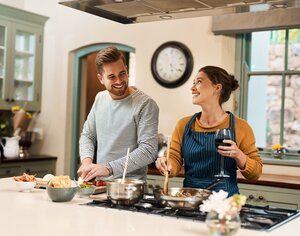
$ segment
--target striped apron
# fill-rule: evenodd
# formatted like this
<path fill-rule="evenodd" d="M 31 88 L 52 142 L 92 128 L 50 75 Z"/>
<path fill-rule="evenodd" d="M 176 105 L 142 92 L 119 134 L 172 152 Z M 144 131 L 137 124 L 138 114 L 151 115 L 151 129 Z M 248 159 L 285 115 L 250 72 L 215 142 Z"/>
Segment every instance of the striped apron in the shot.
<path fill-rule="evenodd" d="M 217 151 L 215 144 L 215 132 L 196 132 L 191 129 L 192 125 L 195 121 L 196 117 L 202 113 L 195 113 L 186 126 L 183 138 L 182 151 L 185 172 L 184 187 L 204 188 L 217 179 L 213 176 L 220 172 L 221 155 Z M 224 168 L 225 174 L 229 175 L 230 177 L 223 180 L 211 190 L 216 191 L 223 190 L 228 192 L 230 196 L 239 192 L 237 184 L 237 178 L 236 174 L 237 168 L 235 160 L 229 157 L 224 157 Z M 230 124 L 229 128 L 231 132 L 233 141 L 235 141 L 235 123 L 233 113 L 227 112 L 230 117 Z"/>

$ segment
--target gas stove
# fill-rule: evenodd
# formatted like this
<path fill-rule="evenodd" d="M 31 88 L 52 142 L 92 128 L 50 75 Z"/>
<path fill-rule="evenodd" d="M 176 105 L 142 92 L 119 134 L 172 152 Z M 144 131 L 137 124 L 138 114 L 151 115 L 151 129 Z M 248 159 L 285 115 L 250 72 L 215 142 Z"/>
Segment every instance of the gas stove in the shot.
<path fill-rule="evenodd" d="M 296 210 L 269 207 L 269 206 L 264 207 L 251 205 L 245 205 L 242 209 L 240 214 L 241 222 L 241 227 L 248 229 L 256 230 L 261 231 L 270 231 L 300 216 L 300 212 Z M 143 199 L 138 203 L 132 206 L 117 205 L 112 203 L 108 199 L 102 200 L 94 200 L 91 202 L 84 204 L 85 205 L 107 208 L 111 208 L 119 210 L 125 210 L 135 212 L 139 212 L 149 214 L 153 214 L 162 216 L 171 217 L 196 221 L 205 221 L 206 217 L 206 213 L 198 211 L 183 210 L 173 209 L 169 207 L 164 207 L 159 205 L 152 195 L 145 195 Z"/>

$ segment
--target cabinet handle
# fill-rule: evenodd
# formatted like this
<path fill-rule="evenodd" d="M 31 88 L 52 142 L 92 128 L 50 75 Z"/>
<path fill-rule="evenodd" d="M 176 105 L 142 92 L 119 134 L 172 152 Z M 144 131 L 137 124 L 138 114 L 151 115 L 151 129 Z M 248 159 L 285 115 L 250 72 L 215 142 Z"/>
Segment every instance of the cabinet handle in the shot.
<path fill-rule="evenodd" d="M 260 196 L 257 198 L 261 201 L 265 200 L 266 199 L 262 196 Z"/>
<path fill-rule="evenodd" d="M 250 200 L 253 200 L 254 198 L 254 196 L 252 194 L 248 196 L 249 201 Z"/>

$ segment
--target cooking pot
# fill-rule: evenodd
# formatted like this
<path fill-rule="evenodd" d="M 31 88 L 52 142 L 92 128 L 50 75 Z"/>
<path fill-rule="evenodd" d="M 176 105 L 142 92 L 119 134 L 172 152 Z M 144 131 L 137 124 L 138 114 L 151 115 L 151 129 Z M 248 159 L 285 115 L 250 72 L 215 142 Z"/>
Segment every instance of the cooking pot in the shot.
<path fill-rule="evenodd" d="M 174 188 L 168 188 L 168 190 L 167 194 L 163 192 L 163 189 L 154 189 L 153 193 L 155 198 L 158 202 L 160 205 L 173 208 L 173 209 L 194 210 L 199 210 L 199 205 L 210 196 L 212 192 L 208 189 L 210 189 L 217 185 L 217 184 L 223 179 L 219 178 L 212 183 L 208 185 L 205 189 L 193 188 L 183 187 L 185 188 L 172 187 Z"/>
<path fill-rule="evenodd" d="M 111 182 L 107 182 L 107 197 L 112 203 L 122 205 L 133 205 L 143 198 L 145 181 L 136 179 L 125 179 L 124 183 L 122 183 L 122 179 L 117 179 Z"/>

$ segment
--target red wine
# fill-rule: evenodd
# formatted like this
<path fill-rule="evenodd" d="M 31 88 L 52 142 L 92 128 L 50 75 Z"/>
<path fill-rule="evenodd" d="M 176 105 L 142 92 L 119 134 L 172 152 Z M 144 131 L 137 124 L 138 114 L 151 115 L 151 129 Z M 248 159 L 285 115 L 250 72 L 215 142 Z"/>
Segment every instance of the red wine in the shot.
<path fill-rule="evenodd" d="M 216 139 L 215 140 L 215 144 L 217 149 L 219 145 L 220 146 L 231 146 L 231 144 L 229 143 L 223 143 L 223 140 L 228 140 L 230 139 L 222 138 L 218 138 Z"/>

